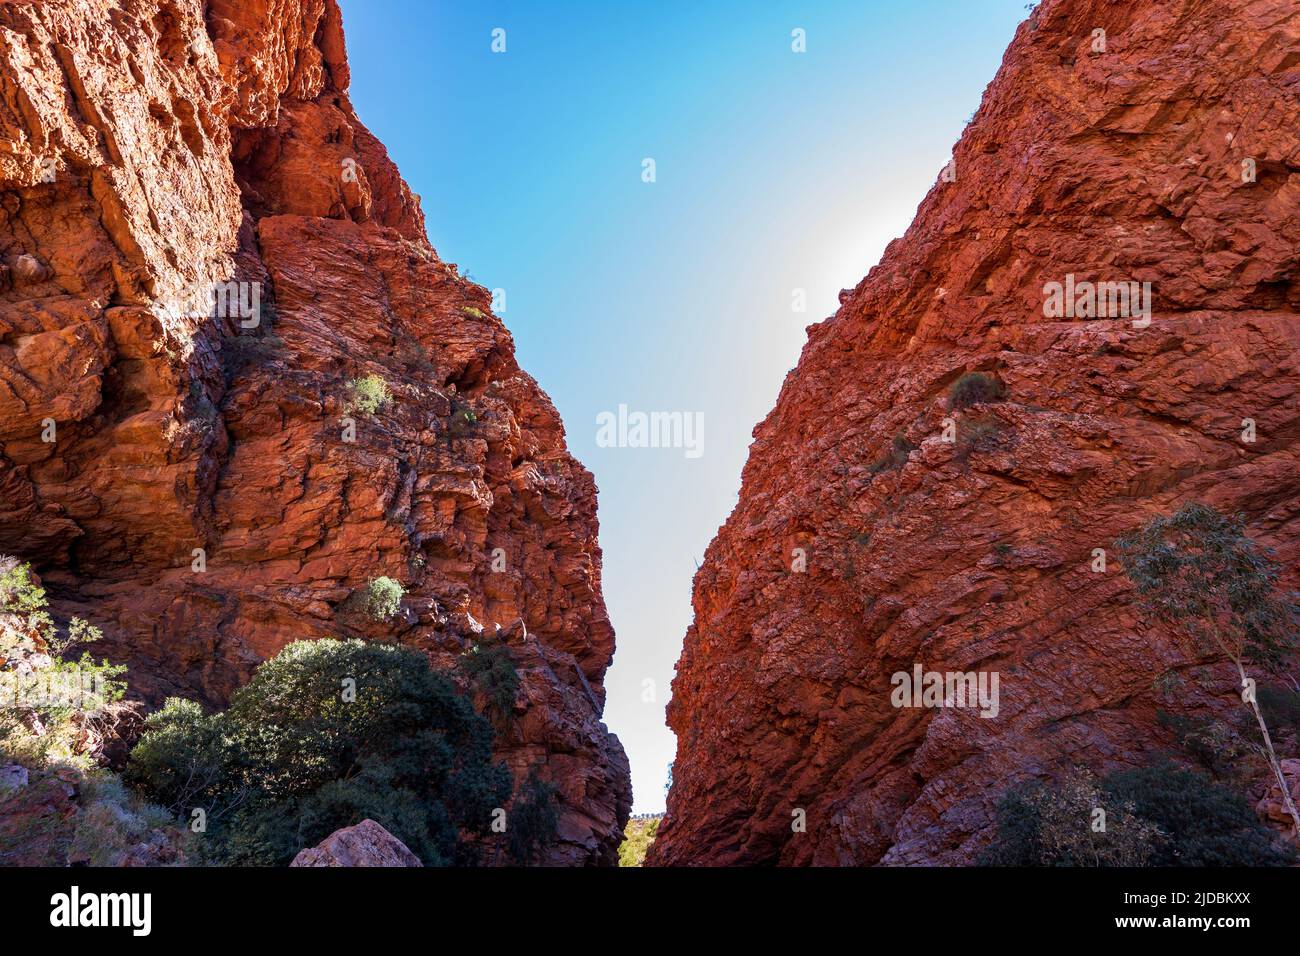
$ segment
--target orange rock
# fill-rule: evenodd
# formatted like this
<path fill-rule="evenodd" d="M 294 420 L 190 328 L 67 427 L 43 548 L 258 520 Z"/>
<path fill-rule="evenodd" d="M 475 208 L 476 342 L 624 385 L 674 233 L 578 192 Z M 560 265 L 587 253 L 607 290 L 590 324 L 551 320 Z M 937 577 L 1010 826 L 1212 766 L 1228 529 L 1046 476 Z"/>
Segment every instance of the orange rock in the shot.
<path fill-rule="evenodd" d="M 1199 8 L 1148 1 L 1045 0 L 1019 29 L 983 104 L 955 150 L 956 181 L 937 181 L 909 229 L 828 320 L 816 326 L 773 411 L 756 430 L 738 505 L 710 547 L 694 585 L 694 615 L 674 682 L 668 722 L 679 738 L 667 813 L 648 861 L 660 864 L 967 864 L 991 836 L 996 802 L 1010 783 L 1084 763 L 1098 770 L 1143 763 L 1172 740 L 1156 726 L 1156 710 L 1233 708 L 1231 673 L 1211 695 L 1189 682 L 1185 695 L 1165 701 L 1152 680 L 1178 659 L 1164 632 L 1135 613 L 1117 560 L 1094 573 L 1094 552 L 1149 518 L 1194 498 L 1247 516 L 1254 535 L 1276 549 L 1294 587 L 1300 548 L 1300 192 L 1300 24 L 1290 0 L 1231 0 Z M 921 663 L 926 670 L 1000 673 L 1001 711 L 987 720 L 971 709 L 892 707 L 890 675 Z M 1076 279 L 1152 283 L 1153 317 L 1047 318 L 1044 286 Z M 948 411 L 948 388 L 968 371 L 983 371 L 1004 383 L 1007 400 Z M 1255 441 L 1242 441 L 1245 420 L 1255 423 Z"/>
<path fill-rule="evenodd" d="M 498 741 L 498 755 L 520 775 L 533 768 L 559 788 L 561 839 L 544 863 L 613 863 L 631 801 L 626 757 L 600 720 L 614 636 L 602 599 L 594 480 L 566 451 L 562 421 L 546 395 L 514 361 L 512 337 L 491 311 L 488 293 L 439 259 L 428 243 L 417 199 L 351 108 L 340 12 L 335 1 L 53 0 L 42 4 L 0 4 L 0 190 L 0 550 L 36 563 L 59 615 L 78 614 L 104 629 L 103 653 L 129 667 L 133 691 L 153 703 L 172 693 L 220 703 L 264 660 L 292 640 L 346 634 L 397 639 L 425 648 L 449 670 L 469 643 L 504 626 L 520 671 L 522 716 Z M 344 613 L 348 596 L 380 574 L 396 578 L 408 589 L 404 613 L 383 626 Z M 347 412 L 350 379 L 382 376 L 394 401 L 375 415 Z M 504 570 L 492 570 L 497 548 L 507 555 Z"/>

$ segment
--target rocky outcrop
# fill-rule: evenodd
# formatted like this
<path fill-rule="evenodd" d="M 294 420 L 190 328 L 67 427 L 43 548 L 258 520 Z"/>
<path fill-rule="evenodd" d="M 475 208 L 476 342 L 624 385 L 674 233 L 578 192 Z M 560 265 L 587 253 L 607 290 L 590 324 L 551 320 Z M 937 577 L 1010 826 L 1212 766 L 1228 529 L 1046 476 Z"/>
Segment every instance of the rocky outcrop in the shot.
<path fill-rule="evenodd" d="M 292 640 L 342 634 L 396 639 L 425 649 L 446 669 L 474 642 L 501 633 L 521 675 L 516 719 L 499 740 L 499 754 L 522 780 L 532 768 L 559 789 L 561 839 L 545 863 L 613 863 L 630 802 L 626 758 L 600 720 L 614 636 L 603 604 L 593 478 L 566 450 L 560 417 L 537 383 L 516 365 L 510 334 L 491 311 L 490 295 L 438 258 L 426 239 L 418 200 L 350 107 L 341 17 L 335 1 L 56 0 L 0 6 L 0 550 L 34 562 L 60 615 L 76 614 L 103 628 L 106 656 L 129 666 L 132 689 L 152 703 L 174 693 L 220 703 L 265 659 Z M 408 591 L 397 619 L 379 624 L 349 611 L 351 594 L 379 575 L 399 580 Z M 372 414 L 358 408 L 349 383 L 372 376 L 384 380 L 393 400 Z"/>
<path fill-rule="evenodd" d="M 419 858 L 400 841 L 374 820 L 366 819 L 355 825 L 335 831 L 317 846 L 300 851 L 291 863 L 290 867 L 423 867 Z"/>
<path fill-rule="evenodd" d="M 1101 571 L 1095 554 L 1147 519 L 1193 498 L 1247 516 L 1252 535 L 1276 548 L 1294 586 L 1300 536 L 1300 12 L 1291 0 L 1188 1 L 1046 0 L 1022 24 L 979 110 L 907 232 L 810 338 L 771 415 L 756 429 L 738 505 L 706 553 L 668 715 L 679 742 L 666 818 L 649 857 L 652 863 L 910 864 L 970 862 L 990 837 L 995 803 L 1009 784 L 1083 764 L 1098 769 L 1140 764 L 1171 742 L 1155 711 L 1202 712 L 1232 706 L 1233 682 L 1166 696 L 1152 680 L 1169 669 L 1187 675 L 1166 634 L 1136 613 L 1115 555 Z M 998 716 L 955 707 L 892 707 L 892 673 L 926 671 L 1000 673 Z M 1152 315 L 1051 314 L 1049 282 L 1151 282 Z M 970 371 L 990 377 L 990 401 L 950 410 L 949 387 Z"/>

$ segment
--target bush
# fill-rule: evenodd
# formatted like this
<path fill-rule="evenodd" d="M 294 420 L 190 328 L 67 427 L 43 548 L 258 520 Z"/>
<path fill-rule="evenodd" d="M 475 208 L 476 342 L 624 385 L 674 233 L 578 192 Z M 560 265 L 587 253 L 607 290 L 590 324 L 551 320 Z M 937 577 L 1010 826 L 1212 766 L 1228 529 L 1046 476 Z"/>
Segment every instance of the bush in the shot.
<path fill-rule="evenodd" d="M 542 781 L 532 772 L 515 800 L 508 818 L 508 846 L 511 859 L 515 864 L 526 865 L 538 859 L 542 849 L 556 839 L 558 822 L 555 800 L 556 789 L 548 783 Z"/>
<path fill-rule="evenodd" d="M 1275 843 L 1275 834 L 1262 824 L 1242 796 L 1198 773 L 1166 761 L 1151 767 L 1114 773 L 1103 780 L 1103 789 L 1110 799 L 1131 804 L 1138 815 L 1156 825 L 1162 833 L 1148 864 L 1160 866 L 1275 866 L 1292 864 L 1294 855 Z"/>
<path fill-rule="evenodd" d="M 494 722 L 500 727 L 508 726 L 512 720 L 514 704 L 520 683 L 517 670 L 505 644 L 484 642 L 473 645 L 461 658 L 462 667 L 477 690 L 485 696 Z"/>
<path fill-rule="evenodd" d="M 1229 663 L 1244 689 L 1248 684 L 1247 665 L 1268 670 L 1280 667 L 1297 649 L 1296 629 L 1300 622 L 1295 595 L 1279 587 L 1283 567 L 1272 552 L 1248 536 L 1243 515 L 1224 515 L 1206 505 L 1191 501 L 1169 516 L 1158 516 L 1116 542 L 1124 573 L 1133 582 L 1139 608 L 1175 631 L 1187 663 Z M 1255 695 L 1241 695 L 1256 723 L 1259 744 L 1296 830 L 1300 832 L 1300 809 L 1295 806 L 1267 725 L 1267 718 Z"/>
<path fill-rule="evenodd" d="M 357 641 L 296 642 L 259 667 L 251 682 L 234 694 L 228 711 L 205 715 L 189 702 L 173 701 L 147 720 L 143 737 L 132 752 L 126 777 L 152 799 L 185 816 L 196 807 L 207 811 L 207 831 L 200 848 L 209 861 L 224 865 L 284 865 L 302 848 L 312 846 L 337 829 L 371 818 L 391 831 L 428 865 L 473 861 L 475 837 L 487 836 L 493 808 L 504 806 L 512 789 L 509 770 L 491 761 L 492 730 L 447 679 L 432 670 L 424 654 L 408 648 Z"/>
<path fill-rule="evenodd" d="M 1005 386 L 995 377 L 979 372 L 971 372 L 963 375 L 953 383 L 949 392 L 948 407 L 951 412 L 977 404 L 1001 401 L 1006 395 Z"/>
<path fill-rule="evenodd" d="M 980 859 L 981 865 L 1008 866 L 1143 866 L 1151 854 L 1158 833 L 1153 825 L 1135 816 L 1128 805 L 1106 799 L 1089 772 L 1081 768 L 1066 774 L 1058 783 L 1046 784 L 1037 781 L 1009 790 L 997 807 L 997 837 Z M 1105 830 L 1099 833 L 1093 826 L 1097 809 L 1105 812 Z"/>
<path fill-rule="evenodd" d="M 0 694 L 10 702 L 0 710 L 0 756 L 31 768 L 41 768 L 52 762 L 67 762 L 89 770 L 99 759 L 102 714 L 122 700 L 127 686 L 120 678 L 127 668 L 109 664 L 106 660 L 96 663 L 84 649 L 79 660 L 72 661 L 63 659 L 75 650 L 103 638 L 100 630 L 82 619 L 73 617 L 65 634 L 60 633 L 48 611 L 45 591 L 33 580 L 30 565 L 7 556 L 0 556 Z"/>
<path fill-rule="evenodd" d="M 870 473 L 873 474 L 902 467 L 906 463 L 911 452 L 918 447 L 907 439 L 904 434 L 900 433 L 893 437 L 889 451 L 873 462 L 869 469 Z"/>
<path fill-rule="evenodd" d="M 392 394 L 386 381 L 378 374 L 369 374 L 352 380 L 348 383 L 349 393 L 349 400 L 345 408 L 347 412 L 357 411 L 366 414 L 375 414 L 392 402 Z"/>
<path fill-rule="evenodd" d="M 360 604 L 362 611 L 373 620 L 377 622 L 388 621 L 400 611 L 400 603 L 405 594 L 405 590 L 399 582 L 385 575 L 368 582 L 361 593 Z"/>
<path fill-rule="evenodd" d="M 451 434 L 459 436 L 468 434 L 473 431 L 479 420 L 476 412 L 467 404 L 453 400 L 450 424 Z"/>
<path fill-rule="evenodd" d="M 1041 866 L 1101 866 L 1124 865 L 1180 866 L 1286 866 L 1294 857 L 1256 817 L 1240 795 L 1202 775 L 1165 762 L 1147 768 L 1112 773 L 1095 785 L 1087 771 L 1076 771 L 1051 784 L 1034 783 L 1009 790 L 998 806 L 996 839 L 979 860 L 984 865 Z M 1092 821 L 1095 808 L 1105 810 L 1106 833 L 1093 832 Z"/>
<path fill-rule="evenodd" d="M 1207 718 L 1185 717 L 1158 709 L 1156 713 L 1158 724 L 1171 732 L 1182 750 L 1216 778 L 1222 779 L 1231 775 L 1242 758 L 1251 752 L 1250 746 L 1239 731 L 1226 723 Z"/>
<path fill-rule="evenodd" d="M 29 563 L 21 563 L 11 556 L 0 556 L 0 612 L 26 615 L 43 610 L 47 605 L 45 591 L 31 580 Z"/>

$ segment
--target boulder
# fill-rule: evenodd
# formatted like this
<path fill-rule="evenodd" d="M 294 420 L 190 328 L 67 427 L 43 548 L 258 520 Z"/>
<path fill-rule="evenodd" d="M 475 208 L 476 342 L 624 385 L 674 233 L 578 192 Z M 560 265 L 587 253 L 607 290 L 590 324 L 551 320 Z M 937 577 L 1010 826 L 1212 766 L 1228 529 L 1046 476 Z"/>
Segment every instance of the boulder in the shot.
<path fill-rule="evenodd" d="M 423 865 L 417 856 L 400 841 L 374 820 L 366 819 L 358 824 L 336 831 L 315 847 L 302 850 L 291 863 L 290 867 L 419 867 Z"/>

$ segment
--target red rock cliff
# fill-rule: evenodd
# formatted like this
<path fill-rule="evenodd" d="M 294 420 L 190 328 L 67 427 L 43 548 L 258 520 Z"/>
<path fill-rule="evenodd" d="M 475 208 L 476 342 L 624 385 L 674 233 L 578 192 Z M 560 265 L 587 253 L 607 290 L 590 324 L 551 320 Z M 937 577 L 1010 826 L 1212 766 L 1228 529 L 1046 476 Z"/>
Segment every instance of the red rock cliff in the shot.
<path fill-rule="evenodd" d="M 395 635 L 449 667 L 471 641 L 500 627 L 522 678 L 512 727 L 499 742 L 499 754 L 520 778 L 535 766 L 560 789 L 560 838 L 547 863 L 612 863 L 631 801 L 626 757 L 600 720 L 614 636 L 603 604 L 594 481 L 566 450 L 561 420 L 547 397 L 515 361 L 510 334 L 490 312 L 489 294 L 440 260 L 428 243 L 417 199 L 350 106 L 341 16 L 334 0 L 55 0 L 0 3 L 0 551 L 33 561 L 62 614 L 80 614 L 104 629 L 106 656 L 129 665 L 133 689 L 152 702 L 172 693 L 222 701 L 264 659 L 292 640 L 343 634 Z M 400 580 L 409 590 L 399 619 L 379 627 L 346 610 L 351 593 L 380 574 Z M 395 401 L 376 416 L 353 413 L 355 437 L 344 434 L 349 381 L 371 373 L 389 382 Z M 193 294 L 232 280 L 247 306 L 256 288 L 260 299 L 256 324 L 237 308 L 195 309 Z M 203 549 L 206 569 L 194 571 L 194 549 Z"/>
<path fill-rule="evenodd" d="M 694 586 L 694 617 L 674 683 L 668 721 L 679 740 L 667 816 L 651 853 L 652 863 L 912 864 L 970 862 L 990 833 L 995 803 L 1010 782 L 1084 764 L 1099 769 L 1141 763 L 1170 738 L 1156 726 L 1153 677 L 1175 660 L 1136 613 L 1123 572 L 1092 573 L 1092 552 L 1152 516 L 1193 498 L 1247 515 L 1252 532 L 1294 570 L 1300 542 L 1300 12 L 1293 0 L 1047 0 L 1022 24 L 980 109 L 954 152 L 956 181 L 936 183 L 908 231 L 810 338 L 772 413 L 756 430 L 738 505 L 710 547 Z M 917 664 L 936 671 L 1000 671 L 1001 709 L 995 720 L 964 709 L 894 709 L 889 675 Z M 1152 323 L 1137 328 L 1130 318 L 1045 318 L 1043 287 L 1072 274 L 1079 280 L 1152 282 Z M 948 412 L 948 386 L 971 370 L 999 378 L 1007 400 Z M 1182 702 L 1191 710 L 1231 696 L 1224 697 L 1195 696 Z M 806 811 L 807 833 L 792 832 L 793 810 Z M 1243 418 L 1256 422 L 1257 441 L 1242 441 Z M 951 414 L 957 441 L 942 440 Z"/>

